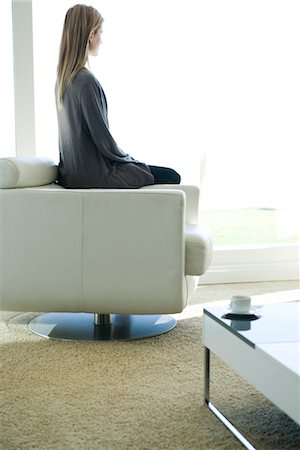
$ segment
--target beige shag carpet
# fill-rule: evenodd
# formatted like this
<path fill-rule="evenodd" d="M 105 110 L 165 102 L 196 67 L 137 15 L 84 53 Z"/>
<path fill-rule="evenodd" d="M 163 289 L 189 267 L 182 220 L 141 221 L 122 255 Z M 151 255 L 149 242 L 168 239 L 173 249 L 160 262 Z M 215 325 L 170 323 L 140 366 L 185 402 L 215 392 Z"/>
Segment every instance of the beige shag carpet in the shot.
<path fill-rule="evenodd" d="M 28 320 L 37 314 L 31 313 L 2 312 L 0 316 L 0 351 L 1 355 L 0 384 L 0 448 L 4 450 L 51 449 L 61 450 L 174 449 L 226 449 L 231 450 L 243 448 L 224 426 L 203 404 L 203 349 L 201 340 L 203 304 L 211 303 L 226 305 L 233 294 L 250 294 L 256 303 L 268 303 L 294 300 L 299 299 L 298 282 L 269 282 L 200 286 L 195 293 L 189 307 L 180 315 L 176 315 L 178 322 L 176 329 L 162 336 L 138 341 L 124 342 L 101 342 L 95 343 L 46 340 L 31 333 L 27 327 Z M 257 449 L 300 449 L 300 427 L 217 359 L 212 357 L 212 400 L 242 430 Z"/>

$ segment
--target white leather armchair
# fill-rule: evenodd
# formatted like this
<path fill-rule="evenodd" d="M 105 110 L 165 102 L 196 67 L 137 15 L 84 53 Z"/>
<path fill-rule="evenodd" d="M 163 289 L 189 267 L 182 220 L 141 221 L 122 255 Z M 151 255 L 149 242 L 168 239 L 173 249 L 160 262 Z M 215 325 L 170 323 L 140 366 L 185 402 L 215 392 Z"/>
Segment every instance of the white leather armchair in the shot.
<path fill-rule="evenodd" d="M 198 277 L 206 271 L 210 263 L 212 250 L 212 240 L 209 230 L 204 226 L 198 224 L 198 208 L 199 190 L 196 186 L 173 185 L 155 185 L 133 190 L 105 189 L 65 189 L 56 184 L 57 168 L 52 161 L 40 158 L 1 158 L 0 163 L 0 306 L 1 310 L 44 312 L 49 314 L 39 315 L 28 324 L 33 331 L 44 336 L 71 339 L 130 339 L 156 335 L 175 327 L 176 322 L 173 317 L 164 315 L 181 312 L 187 304 L 198 283 Z"/>

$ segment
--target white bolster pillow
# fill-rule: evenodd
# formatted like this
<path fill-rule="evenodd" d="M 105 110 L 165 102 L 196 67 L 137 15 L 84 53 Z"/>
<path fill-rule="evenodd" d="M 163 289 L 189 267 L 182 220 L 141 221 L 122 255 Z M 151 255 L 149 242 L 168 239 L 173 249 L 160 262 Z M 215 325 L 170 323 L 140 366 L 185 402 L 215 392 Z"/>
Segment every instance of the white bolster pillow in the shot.
<path fill-rule="evenodd" d="M 52 160 L 46 158 L 24 157 L 10 157 L 8 158 L 0 158 L 0 188 L 8 189 L 11 188 L 19 188 L 52 184 L 57 178 L 57 167 Z"/>

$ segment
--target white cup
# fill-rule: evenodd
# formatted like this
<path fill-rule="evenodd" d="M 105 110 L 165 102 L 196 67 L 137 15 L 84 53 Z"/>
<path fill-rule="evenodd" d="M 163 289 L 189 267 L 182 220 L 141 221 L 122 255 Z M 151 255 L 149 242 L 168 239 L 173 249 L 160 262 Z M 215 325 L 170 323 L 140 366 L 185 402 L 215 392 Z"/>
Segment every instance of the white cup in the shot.
<path fill-rule="evenodd" d="M 244 314 L 249 312 L 251 307 L 251 297 L 247 296 L 239 295 L 235 295 L 231 297 L 231 299 L 230 308 L 232 313 L 235 313 Z"/>

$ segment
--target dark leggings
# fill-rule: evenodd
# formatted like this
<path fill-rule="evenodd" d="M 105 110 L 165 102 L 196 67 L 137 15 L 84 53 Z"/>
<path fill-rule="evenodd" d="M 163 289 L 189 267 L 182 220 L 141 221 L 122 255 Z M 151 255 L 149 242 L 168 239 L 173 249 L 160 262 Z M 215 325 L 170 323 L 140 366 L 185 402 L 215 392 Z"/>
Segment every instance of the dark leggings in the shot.
<path fill-rule="evenodd" d="M 180 184 L 181 178 L 179 174 L 174 170 L 170 168 L 148 165 L 149 168 L 151 172 L 154 177 L 154 183 L 157 184 Z"/>

